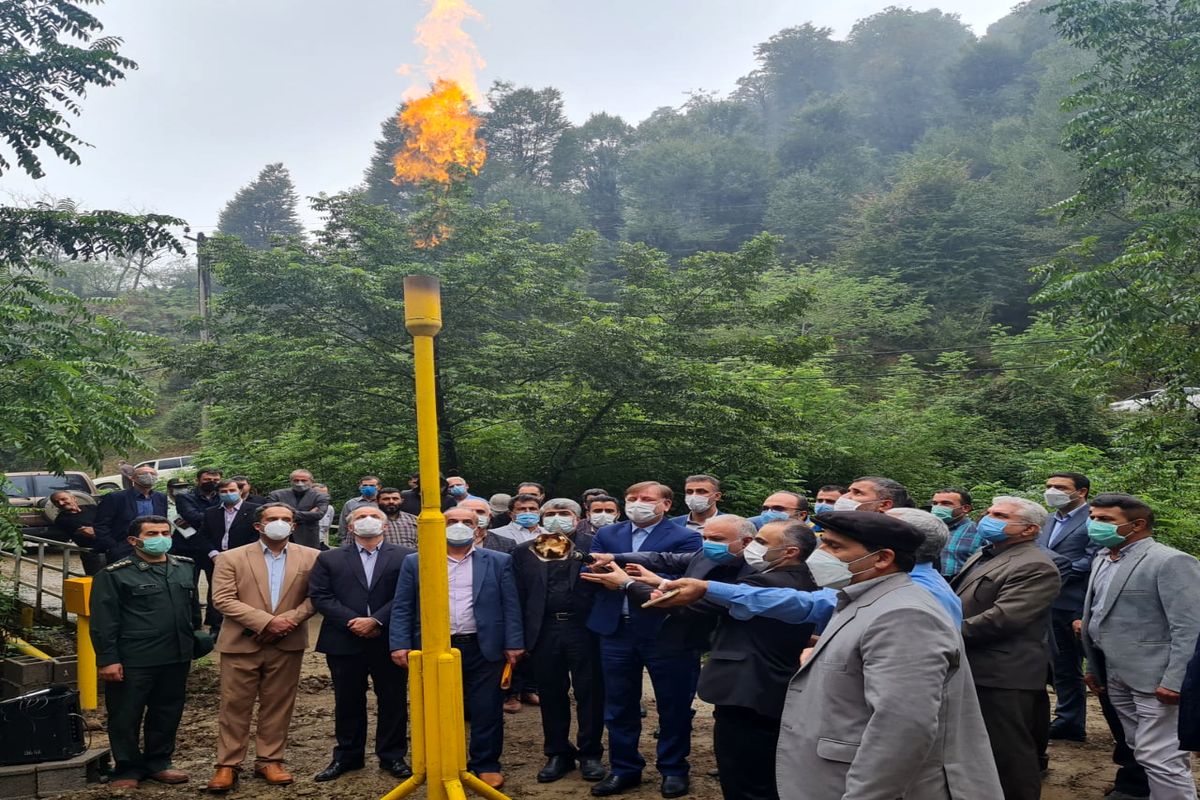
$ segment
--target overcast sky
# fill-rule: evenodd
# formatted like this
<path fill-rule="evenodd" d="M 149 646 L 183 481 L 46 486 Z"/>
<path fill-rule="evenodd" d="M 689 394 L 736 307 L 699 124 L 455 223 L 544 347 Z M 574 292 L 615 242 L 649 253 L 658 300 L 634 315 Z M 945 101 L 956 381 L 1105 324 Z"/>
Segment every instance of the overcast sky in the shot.
<path fill-rule="evenodd" d="M 83 166 L 71 166 L 44 154 L 48 177 L 36 182 L 12 173 L 0 178 L 0 198 L 70 197 L 89 207 L 162 212 L 186 218 L 196 229 L 211 230 L 223 205 L 268 162 L 283 161 L 292 173 L 301 197 L 348 188 L 360 180 L 382 121 L 396 106 L 412 80 L 396 73 L 401 63 L 420 63 L 421 54 L 412 42 L 414 25 L 427 9 L 421 0 L 110 0 L 96 9 L 107 34 L 125 38 L 123 53 L 141 65 L 118 86 L 93 91 L 72 130 L 95 147 L 82 151 Z M 598 110 L 618 114 L 635 123 L 659 106 L 680 104 L 691 89 L 727 91 L 754 66 L 752 47 L 783 28 L 811 21 L 844 36 L 856 20 L 891 4 L 881 0 L 473 0 L 487 21 L 467 27 L 487 62 L 480 84 L 503 78 L 524 85 L 554 85 L 564 92 L 568 115 L 579 123 Z M 919 10 L 935 7 L 957 14 L 979 34 L 1008 11 L 1014 0 L 950 0 L 911 4 Z"/>

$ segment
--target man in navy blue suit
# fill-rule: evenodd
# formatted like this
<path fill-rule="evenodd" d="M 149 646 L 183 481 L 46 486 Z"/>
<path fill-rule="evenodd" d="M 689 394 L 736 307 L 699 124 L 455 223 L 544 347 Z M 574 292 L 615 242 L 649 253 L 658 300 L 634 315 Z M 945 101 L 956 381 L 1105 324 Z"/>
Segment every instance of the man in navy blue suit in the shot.
<path fill-rule="evenodd" d="M 451 645 L 461 651 L 464 700 L 470 724 L 468 768 L 494 789 L 504 784 L 500 761 L 503 744 L 503 692 L 500 683 L 505 662 L 515 665 L 524 653 L 524 638 L 520 601 L 510 555 L 475 547 L 476 511 L 457 506 L 445 511 L 450 601 Z M 420 649 L 420 620 L 417 554 L 404 558 L 392 608 L 389 637 L 392 661 L 407 669 L 409 650 Z"/>
<path fill-rule="evenodd" d="M 395 592 L 403 560 L 416 551 L 384 541 L 387 516 L 379 507 L 360 505 L 347 516 L 345 534 L 353 537 L 349 545 L 325 551 L 318 556 L 309 577 L 309 596 L 323 619 L 316 650 L 326 655 L 334 688 L 336 745 L 331 763 L 314 778 L 319 782 L 334 780 L 346 772 L 364 767 L 368 722 L 366 697 L 369 676 L 377 701 L 375 749 L 381 769 L 400 779 L 412 776 L 407 761 L 407 671 L 391 661 L 388 635 Z"/>
<path fill-rule="evenodd" d="M 126 534 L 133 519 L 142 516 L 167 516 L 167 498 L 165 494 L 154 490 L 158 475 L 152 466 L 139 466 L 134 470 L 133 487 L 104 495 L 100 500 L 93 525 L 96 536 L 96 549 L 105 551 L 108 563 L 112 564 L 132 553 L 132 546 L 128 543 Z"/>
<path fill-rule="evenodd" d="M 658 634 L 666 616 L 630 603 L 624 591 L 601 593 L 595 600 L 587 626 L 601 636 L 601 654 L 605 687 L 605 721 L 609 734 L 611 774 L 591 788 L 594 797 L 618 794 L 640 784 L 645 761 L 637 749 L 641 728 L 640 705 L 643 669 L 650 672 L 661 726 L 657 749 L 657 768 L 663 777 L 661 790 L 664 797 L 678 797 L 687 793 L 691 726 L 691 704 L 698 676 L 698 661 L 695 651 L 672 640 L 662 641 Z M 665 517 L 673 501 L 670 487 L 651 481 L 631 485 L 625 493 L 625 511 L 628 521 L 599 528 L 592 546 L 593 552 L 608 553 L 664 552 L 681 553 L 701 550 L 701 535 Z"/>

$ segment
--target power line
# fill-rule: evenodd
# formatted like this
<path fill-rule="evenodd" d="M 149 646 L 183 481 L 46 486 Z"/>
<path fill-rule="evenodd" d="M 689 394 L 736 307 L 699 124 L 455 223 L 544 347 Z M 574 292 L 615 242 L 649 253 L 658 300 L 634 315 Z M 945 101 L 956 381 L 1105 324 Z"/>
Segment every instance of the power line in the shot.
<path fill-rule="evenodd" d="M 929 352 L 951 352 L 972 350 L 995 349 L 1003 347 L 1023 347 L 1047 344 L 1056 344 L 1085 341 L 1088 337 L 1076 337 L 1067 339 L 1019 341 L 1005 343 L 964 346 L 957 345 L 922 348 L 903 349 L 884 351 L 866 351 L 817 355 L 813 358 L 844 358 L 860 356 L 874 356 Z"/>
<path fill-rule="evenodd" d="M 750 377 L 746 380 L 755 381 L 841 381 L 858 378 L 887 377 L 929 377 L 952 374 L 1019 371 L 1051 368 L 1053 364 L 1042 364 L 1011 367 L 977 368 L 927 371 L 913 370 L 901 372 L 889 372 L 863 373 L 847 375 L 793 376 L 770 377 L 758 378 Z"/>

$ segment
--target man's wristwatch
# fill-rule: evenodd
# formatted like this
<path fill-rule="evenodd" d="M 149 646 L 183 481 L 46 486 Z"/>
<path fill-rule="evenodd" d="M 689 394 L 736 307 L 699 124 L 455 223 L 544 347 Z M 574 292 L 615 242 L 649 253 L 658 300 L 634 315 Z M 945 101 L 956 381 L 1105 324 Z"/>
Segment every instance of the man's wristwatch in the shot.
<path fill-rule="evenodd" d="M 620 587 L 622 591 L 627 591 L 629 587 L 637 582 L 631 578 L 623 583 Z"/>

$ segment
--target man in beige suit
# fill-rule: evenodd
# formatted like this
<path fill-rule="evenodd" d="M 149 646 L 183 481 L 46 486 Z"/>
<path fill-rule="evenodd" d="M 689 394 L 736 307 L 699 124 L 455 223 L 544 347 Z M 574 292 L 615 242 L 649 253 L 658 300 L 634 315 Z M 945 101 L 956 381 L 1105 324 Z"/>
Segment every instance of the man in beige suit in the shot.
<path fill-rule="evenodd" d="M 294 510 L 282 503 L 270 503 L 257 508 L 255 526 L 261 538 L 253 543 L 227 551 L 216 558 L 213 580 L 212 602 L 225 618 L 216 647 L 220 655 L 221 693 L 216 771 L 206 789 L 219 793 L 233 788 L 248 748 L 251 718 L 256 698 L 259 706 L 255 750 L 255 774 L 276 785 L 292 784 L 294 778 L 283 769 L 282 762 L 300 674 L 303 654 L 308 644 L 306 621 L 315 613 L 308 595 L 308 578 L 319 551 L 288 541 L 295 528 Z"/>

